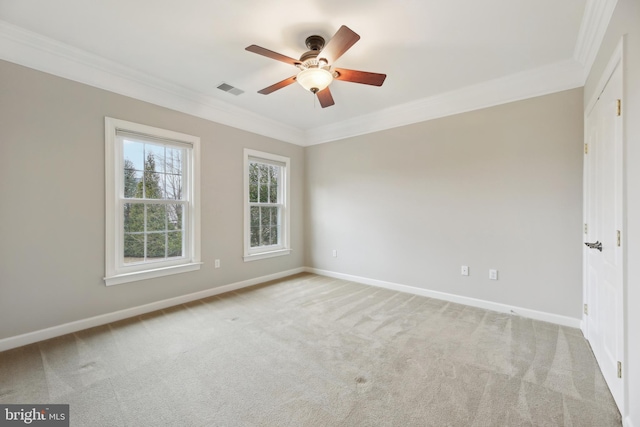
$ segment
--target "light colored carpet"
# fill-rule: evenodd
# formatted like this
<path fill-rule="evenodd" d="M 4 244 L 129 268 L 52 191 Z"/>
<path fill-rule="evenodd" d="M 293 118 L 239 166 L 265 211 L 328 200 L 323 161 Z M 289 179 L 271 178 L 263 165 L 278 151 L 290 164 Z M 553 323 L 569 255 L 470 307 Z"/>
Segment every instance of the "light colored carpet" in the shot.
<path fill-rule="evenodd" d="M 0 353 L 0 403 L 69 403 L 72 426 L 496 426 L 621 426 L 621 419 L 588 345 L 579 330 L 475 308 L 314 275 L 305 274 L 206 299 Z"/>

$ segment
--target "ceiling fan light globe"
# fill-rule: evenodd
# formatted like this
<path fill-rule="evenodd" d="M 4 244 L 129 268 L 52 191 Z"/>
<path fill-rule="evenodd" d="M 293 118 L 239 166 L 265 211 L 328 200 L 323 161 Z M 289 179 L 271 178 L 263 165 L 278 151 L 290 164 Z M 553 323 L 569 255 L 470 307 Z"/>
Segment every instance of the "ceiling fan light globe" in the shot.
<path fill-rule="evenodd" d="M 333 80 L 333 75 L 327 70 L 320 68 L 309 68 L 298 73 L 296 80 L 304 89 L 316 93 L 321 91 L 330 85 Z"/>

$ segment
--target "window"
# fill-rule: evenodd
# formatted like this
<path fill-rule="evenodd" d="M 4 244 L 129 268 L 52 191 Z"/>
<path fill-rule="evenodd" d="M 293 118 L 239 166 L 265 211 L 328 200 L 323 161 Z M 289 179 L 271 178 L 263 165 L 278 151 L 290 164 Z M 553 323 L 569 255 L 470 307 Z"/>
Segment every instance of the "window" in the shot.
<path fill-rule="evenodd" d="M 289 254 L 291 250 L 289 244 L 289 216 L 288 209 L 289 182 L 288 175 L 290 158 L 252 150 L 244 149 L 245 164 L 244 173 L 245 188 L 244 197 L 245 202 L 244 221 L 245 234 L 244 243 L 244 260 L 248 261 Z"/>
<path fill-rule="evenodd" d="M 106 117 L 105 121 L 106 179 L 106 285 L 112 285 L 200 269 L 199 216 L 199 138 L 188 135 Z"/>

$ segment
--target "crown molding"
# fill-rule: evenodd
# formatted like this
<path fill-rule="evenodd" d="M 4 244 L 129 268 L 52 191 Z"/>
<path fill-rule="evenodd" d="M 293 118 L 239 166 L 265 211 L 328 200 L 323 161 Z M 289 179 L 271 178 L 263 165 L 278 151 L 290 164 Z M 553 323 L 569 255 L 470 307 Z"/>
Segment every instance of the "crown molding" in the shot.
<path fill-rule="evenodd" d="M 420 122 L 539 96 L 583 86 L 582 75 L 582 66 L 572 59 L 473 85 L 420 100 L 392 107 L 352 119 L 313 129 L 307 133 L 306 145 L 313 145 L 361 135 Z"/>
<path fill-rule="evenodd" d="M 304 140 L 304 132 L 297 129 L 237 107 L 214 98 L 135 70 L 86 51 L 82 50 L 0 20 L 0 59 L 11 62 L 61 77 L 154 104 L 257 134 L 296 144 Z"/>
<path fill-rule="evenodd" d="M 588 76 L 604 37 L 618 0 L 587 0 L 583 17 L 573 55 L 574 59 L 580 63 L 583 67 L 583 85 Z"/>
<path fill-rule="evenodd" d="M 580 60 L 572 59 L 511 75 L 371 113 L 351 119 L 307 130 L 295 128 L 186 88 L 149 75 L 83 50 L 65 44 L 0 20 L 0 59 L 4 60 L 102 89 L 233 127 L 301 146 L 309 146 L 393 128 L 415 123 L 583 86 L 585 77 L 584 64 Z M 617 0 L 587 0 L 591 11 L 586 11 L 581 28 L 581 40 L 595 40 L 595 34 L 606 30 L 606 22 L 590 17 L 603 16 Z M 595 25 L 599 27 L 604 26 L 604 30 L 589 31 L 585 29 Z M 606 2 L 609 6 L 596 8 L 601 2 Z"/>

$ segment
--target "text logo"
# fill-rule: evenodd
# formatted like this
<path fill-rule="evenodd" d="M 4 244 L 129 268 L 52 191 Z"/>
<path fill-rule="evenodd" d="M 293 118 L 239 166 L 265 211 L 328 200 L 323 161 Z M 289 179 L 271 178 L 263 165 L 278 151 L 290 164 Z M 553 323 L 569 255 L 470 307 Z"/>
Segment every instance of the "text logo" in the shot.
<path fill-rule="evenodd" d="M 69 404 L 38 404 L 34 405 L 20 404 L 10 404 L 8 405 L 0 405 L 0 427 L 30 426 L 47 427 L 69 427 Z"/>

